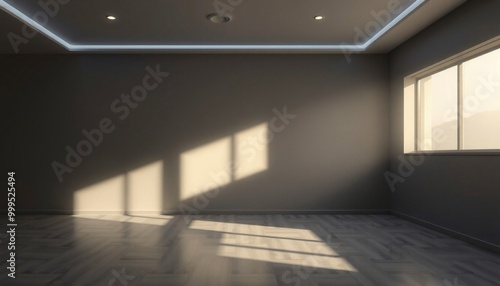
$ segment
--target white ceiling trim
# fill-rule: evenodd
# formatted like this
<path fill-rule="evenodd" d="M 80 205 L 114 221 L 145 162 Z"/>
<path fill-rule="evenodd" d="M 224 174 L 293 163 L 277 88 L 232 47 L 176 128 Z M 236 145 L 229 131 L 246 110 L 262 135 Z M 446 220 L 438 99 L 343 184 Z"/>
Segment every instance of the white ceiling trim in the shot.
<path fill-rule="evenodd" d="M 427 0 L 417 0 L 400 14 L 363 44 L 341 45 L 246 45 L 133 45 L 125 44 L 121 45 L 91 44 L 72 44 L 57 35 L 3 0 L 0 0 L 0 8 L 21 21 L 25 24 L 41 33 L 67 50 L 72 52 L 93 51 L 188 51 L 250 51 L 254 50 L 259 51 L 314 51 L 337 52 L 355 51 L 360 52 L 365 51 L 368 47 L 394 27 L 410 14 L 423 4 Z"/>

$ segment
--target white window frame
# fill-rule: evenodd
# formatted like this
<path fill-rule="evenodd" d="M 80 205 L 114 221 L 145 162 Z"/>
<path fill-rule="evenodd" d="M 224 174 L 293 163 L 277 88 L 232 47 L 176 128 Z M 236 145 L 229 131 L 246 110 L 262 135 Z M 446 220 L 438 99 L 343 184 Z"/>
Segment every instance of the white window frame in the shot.
<path fill-rule="evenodd" d="M 463 119 L 460 113 L 463 108 L 462 75 L 462 64 L 467 61 L 483 55 L 495 50 L 500 49 L 500 35 L 492 39 L 433 65 L 417 72 L 404 78 L 404 154 L 420 154 L 424 153 L 428 154 L 441 155 L 500 155 L 500 149 L 490 149 L 466 150 L 462 149 L 463 145 Z M 424 78 L 445 70 L 457 65 L 457 84 L 458 82 L 457 95 L 458 108 L 457 117 L 457 149 L 453 150 L 422 150 L 419 145 L 420 141 L 419 138 L 420 134 L 419 130 L 420 126 L 419 120 L 421 115 L 418 86 L 419 81 Z"/>

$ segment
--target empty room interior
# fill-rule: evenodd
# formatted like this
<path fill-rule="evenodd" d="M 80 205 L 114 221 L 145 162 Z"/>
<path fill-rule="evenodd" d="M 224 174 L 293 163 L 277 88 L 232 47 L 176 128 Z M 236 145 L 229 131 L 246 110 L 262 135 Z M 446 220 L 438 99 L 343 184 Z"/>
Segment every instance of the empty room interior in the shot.
<path fill-rule="evenodd" d="M 315 286 L 338 285 L 384 286 L 500 286 L 500 0 L 147 0 L 0 0 L 0 76 L 2 149 L 0 163 L 5 184 L 0 207 L 0 285 L 114 286 L 155 285 L 204 286 Z"/>

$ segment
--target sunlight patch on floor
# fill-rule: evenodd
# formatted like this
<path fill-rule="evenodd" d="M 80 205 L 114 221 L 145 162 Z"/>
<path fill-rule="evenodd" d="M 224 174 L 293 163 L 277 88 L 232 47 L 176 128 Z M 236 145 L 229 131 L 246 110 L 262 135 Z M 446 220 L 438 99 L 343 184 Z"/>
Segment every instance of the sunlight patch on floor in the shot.
<path fill-rule="evenodd" d="M 310 230 L 297 228 L 274 227 L 251 224 L 234 223 L 210 221 L 195 220 L 191 222 L 190 229 L 195 230 L 211 231 L 221 233 L 218 243 L 216 253 L 218 256 L 259 261 L 302 266 L 307 267 L 338 270 L 355 272 L 357 271 L 347 260 L 343 258 L 329 245 Z"/>

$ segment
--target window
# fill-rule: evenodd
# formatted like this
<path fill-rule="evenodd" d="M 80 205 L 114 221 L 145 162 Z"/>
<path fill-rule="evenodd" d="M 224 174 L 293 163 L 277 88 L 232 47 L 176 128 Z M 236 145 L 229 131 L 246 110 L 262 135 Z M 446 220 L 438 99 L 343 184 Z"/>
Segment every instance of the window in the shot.
<path fill-rule="evenodd" d="M 500 151 L 500 40 L 496 39 L 445 61 L 409 77 L 405 78 L 405 152 L 420 151 L 454 151 L 481 150 Z"/>
<path fill-rule="evenodd" d="M 450 150 L 457 149 L 457 113 L 458 99 L 457 95 L 458 91 L 457 66 L 455 66 L 418 80 L 418 99 L 419 101 L 417 113 L 418 119 L 419 150 Z"/>
<path fill-rule="evenodd" d="M 465 62 L 462 65 L 462 82 L 463 88 L 462 111 L 462 126 L 461 130 L 462 140 L 461 149 L 500 149 L 500 48 L 494 51 Z"/>

